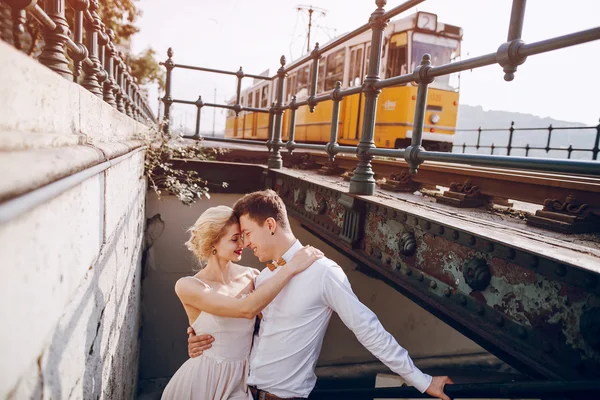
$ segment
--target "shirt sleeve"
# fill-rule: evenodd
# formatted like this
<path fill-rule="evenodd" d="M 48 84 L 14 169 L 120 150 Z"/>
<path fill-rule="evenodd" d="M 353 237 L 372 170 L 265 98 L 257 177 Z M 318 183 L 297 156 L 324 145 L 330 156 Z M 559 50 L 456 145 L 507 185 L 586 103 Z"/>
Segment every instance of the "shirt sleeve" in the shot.
<path fill-rule="evenodd" d="M 360 302 L 352 290 L 347 276 L 338 265 L 326 266 L 323 276 L 321 292 L 325 303 L 338 314 L 345 325 L 354 333 L 361 344 L 389 368 L 400 376 L 408 383 L 423 393 L 427 390 L 432 380 L 431 376 L 423 373 L 415 366 L 406 349 L 400 346 L 392 335 L 386 331 L 376 316 L 370 309 Z"/>

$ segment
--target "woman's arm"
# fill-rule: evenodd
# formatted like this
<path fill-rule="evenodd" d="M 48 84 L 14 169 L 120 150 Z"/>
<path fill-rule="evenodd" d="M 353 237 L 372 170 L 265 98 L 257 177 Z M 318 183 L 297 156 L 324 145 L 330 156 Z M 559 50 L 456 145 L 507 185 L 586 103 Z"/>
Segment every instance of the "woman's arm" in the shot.
<path fill-rule="evenodd" d="M 266 281 L 261 287 L 242 299 L 235 298 L 217 293 L 209 289 L 192 279 L 179 279 L 175 286 L 175 290 L 182 303 L 186 304 L 205 312 L 219 316 L 251 319 L 256 317 L 277 295 L 294 276 L 303 271 L 311 265 L 319 258 L 323 256 L 322 252 L 309 246 L 307 246 L 297 252 L 292 259 L 274 276 Z"/>

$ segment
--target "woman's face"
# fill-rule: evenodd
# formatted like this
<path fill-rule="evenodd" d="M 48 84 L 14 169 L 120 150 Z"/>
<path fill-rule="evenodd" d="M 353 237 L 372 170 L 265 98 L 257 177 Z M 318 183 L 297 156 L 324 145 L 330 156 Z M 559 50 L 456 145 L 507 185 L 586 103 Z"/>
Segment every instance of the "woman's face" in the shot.
<path fill-rule="evenodd" d="M 231 224 L 225 229 L 225 233 L 215 245 L 218 257 L 230 261 L 237 262 L 241 260 L 243 248 L 243 240 L 239 224 L 235 223 L 236 224 Z"/>

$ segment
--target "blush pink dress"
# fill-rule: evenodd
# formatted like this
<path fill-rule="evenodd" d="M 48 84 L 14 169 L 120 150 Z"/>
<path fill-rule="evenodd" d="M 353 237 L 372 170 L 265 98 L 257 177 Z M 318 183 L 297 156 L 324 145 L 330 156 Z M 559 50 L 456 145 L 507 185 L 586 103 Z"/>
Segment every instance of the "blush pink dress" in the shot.
<path fill-rule="evenodd" d="M 162 395 L 162 400 L 184 400 L 188 399 L 201 400 L 252 400 L 252 396 L 246 385 L 246 381 L 249 370 L 249 358 L 252 342 L 255 319 L 222 317 L 207 313 L 202 311 L 192 325 L 197 335 L 204 334 L 211 334 L 215 339 L 211 348 L 204 351 L 201 356 L 188 359 L 177 371 L 167 385 Z M 197 278 L 193 277 L 210 289 L 211 287 Z"/>

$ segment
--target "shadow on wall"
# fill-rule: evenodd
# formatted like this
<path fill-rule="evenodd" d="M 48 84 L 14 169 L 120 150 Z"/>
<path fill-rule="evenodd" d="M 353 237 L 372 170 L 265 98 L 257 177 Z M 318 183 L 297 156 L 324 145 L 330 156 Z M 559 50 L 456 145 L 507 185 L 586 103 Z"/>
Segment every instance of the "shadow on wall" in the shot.
<path fill-rule="evenodd" d="M 102 249 L 101 258 L 95 265 L 90 266 L 86 276 L 80 289 L 65 310 L 45 350 L 37 359 L 38 369 L 35 381 L 19 382 L 33 389 L 30 398 L 83 398 L 90 399 L 105 396 L 109 398 L 130 398 L 134 395 L 137 378 L 135 370 L 131 371 L 131 364 L 138 360 L 139 346 L 138 347 L 141 259 L 142 251 L 139 239 L 137 248 L 127 249 L 127 233 L 135 213 L 130 210 L 122 223 L 115 232 L 111 244 Z M 125 284 L 122 288 L 116 278 L 120 267 L 125 275 Z M 117 246 L 124 246 L 125 259 L 118 259 Z M 74 364 L 84 364 L 84 372 L 76 368 Z M 83 351 L 81 357 L 73 353 Z"/>

